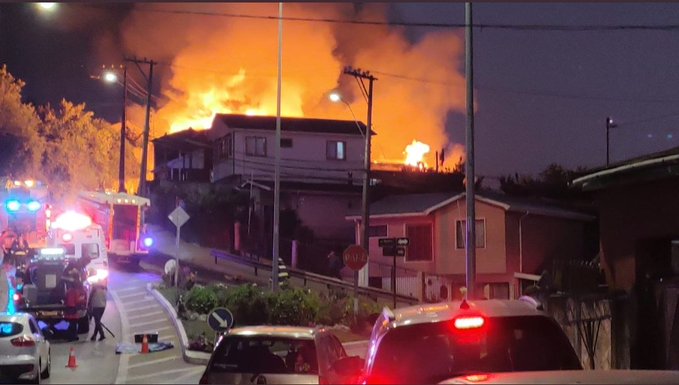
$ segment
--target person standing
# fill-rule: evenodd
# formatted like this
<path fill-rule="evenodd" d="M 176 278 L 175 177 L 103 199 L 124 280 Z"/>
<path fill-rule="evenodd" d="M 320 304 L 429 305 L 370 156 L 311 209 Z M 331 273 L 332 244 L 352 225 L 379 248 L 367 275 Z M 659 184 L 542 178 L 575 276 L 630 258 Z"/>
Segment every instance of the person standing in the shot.
<path fill-rule="evenodd" d="M 334 250 L 329 253 L 327 257 L 328 261 L 328 275 L 334 278 L 342 279 L 341 272 L 342 266 L 342 262 L 339 256 L 338 256 Z"/>
<path fill-rule="evenodd" d="M 99 335 L 99 341 L 105 340 L 105 334 L 102 325 L 101 320 L 104 313 L 107 302 L 107 290 L 106 286 L 99 284 L 93 286 L 93 289 L 91 294 L 89 308 L 95 323 L 95 328 L 92 337 L 89 339 L 94 342 L 98 333 Z"/>

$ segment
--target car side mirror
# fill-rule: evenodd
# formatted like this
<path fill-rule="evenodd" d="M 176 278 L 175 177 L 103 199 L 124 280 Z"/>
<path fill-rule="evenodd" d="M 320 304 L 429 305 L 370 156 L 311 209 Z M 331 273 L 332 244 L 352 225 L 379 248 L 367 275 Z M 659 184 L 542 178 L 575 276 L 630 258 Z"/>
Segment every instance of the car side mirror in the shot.
<path fill-rule="evenodd" d="M 333 363 L 333 369 L 339 374 L 343 376 L 357 376 L 361 374 L 363 367 L 366 361 L 358 356 L 350 356 L 348 357 L 344 357 L 339 359 Z"/>

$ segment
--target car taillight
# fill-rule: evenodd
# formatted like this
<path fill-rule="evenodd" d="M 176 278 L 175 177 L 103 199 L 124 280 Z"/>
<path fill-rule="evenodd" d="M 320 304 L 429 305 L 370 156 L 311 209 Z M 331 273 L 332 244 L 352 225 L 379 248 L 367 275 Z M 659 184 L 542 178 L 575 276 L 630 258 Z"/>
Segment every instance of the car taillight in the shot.
<path fill-rule="evenodd" d="M 454 319 L 454 327 L 459 330 L 463 330 L 476 329 L 483 327 L 485 323 L 485 319 L 481 316 L 462 316 Z"/>
<path fill-rule="evenodd" d="M 35 346 L 35 341 L 25 336 L 20 336 L 22 337 L 15 338 L 11 340 L 10 341 L 13 346 L 22 347 L 30 347 Z"/>

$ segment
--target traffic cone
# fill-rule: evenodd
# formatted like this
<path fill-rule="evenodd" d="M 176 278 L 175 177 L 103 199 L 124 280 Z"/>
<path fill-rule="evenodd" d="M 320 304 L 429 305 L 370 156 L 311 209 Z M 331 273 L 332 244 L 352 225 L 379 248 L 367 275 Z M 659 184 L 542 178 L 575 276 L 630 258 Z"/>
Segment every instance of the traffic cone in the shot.
<path fill-rule="evenodd" d="M 69 352 L 69 356 L 68 363 L 65 367 L 75 369 L 77 366 L 77 362 L 75 354 L 75 351 L 73 347 L 71 347 Z"/>
<path fill-rule="evenodd" d="M 146 354 L 144 353 L 149 353 L 149 349 L 148 340 L 147 334 L 144 334 L 142 341 L 141 353 Z"/>

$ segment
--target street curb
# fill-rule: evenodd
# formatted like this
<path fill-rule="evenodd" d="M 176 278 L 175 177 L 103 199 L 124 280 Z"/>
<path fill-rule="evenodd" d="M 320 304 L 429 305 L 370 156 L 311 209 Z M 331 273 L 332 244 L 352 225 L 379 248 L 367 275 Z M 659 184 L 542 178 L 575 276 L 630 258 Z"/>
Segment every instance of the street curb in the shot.
<path fill-rule="evenodd" d="M 172 322 L 179 335 L 183 360 L 189 363 L 200 365 L 207 365 L 211 355 L 209 353 L 195 352 L 188 349 L 189 344 L 187 335 L 182 323 L 178 318 L 174 308 L 161 293 L 154 288 L 152 283 L 147 283 L 147 289 L 162 306 Z"/>

